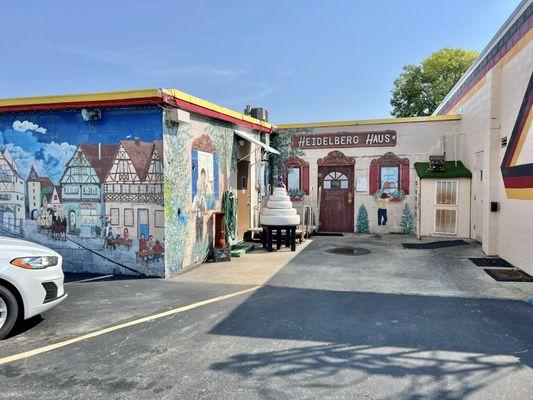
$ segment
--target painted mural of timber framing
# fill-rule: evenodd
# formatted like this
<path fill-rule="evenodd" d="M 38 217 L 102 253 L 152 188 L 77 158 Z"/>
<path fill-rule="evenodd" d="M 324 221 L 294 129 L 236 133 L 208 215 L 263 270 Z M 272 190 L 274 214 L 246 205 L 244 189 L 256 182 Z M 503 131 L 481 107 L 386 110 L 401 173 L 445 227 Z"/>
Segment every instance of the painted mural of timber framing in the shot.
<path fill-rule="evenodd" d="M 0 227 L 10 229 L 20 229 L 24 215 L 25 205 L 25 182 L 19 173 L 16 164 L 6 147 L 0 154 Z"/>
<path fill-rule="evenodd" d="M 213 213 L 221 209 L 221 193 L 230 188 L 231 173 L 236 170 L 234 163 L 234 128 L 256 135 L 271 132 L 272 126 L 267 123 L 174 90 L 154 89 L 150 90 L 24 99 L 0 100 L 0 141 L 3 145 L 0 155 L 0 228 L 4 234 L 19 236 L 55 249 L 64 257 L 64 271 L 173 276 L 184 268 L 205 261 L 213 247 Z"/>

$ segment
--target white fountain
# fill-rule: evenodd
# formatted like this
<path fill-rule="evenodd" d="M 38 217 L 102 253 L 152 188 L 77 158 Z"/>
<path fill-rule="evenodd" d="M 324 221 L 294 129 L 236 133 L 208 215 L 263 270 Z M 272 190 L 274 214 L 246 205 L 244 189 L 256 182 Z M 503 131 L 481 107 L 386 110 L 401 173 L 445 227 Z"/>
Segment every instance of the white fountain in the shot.
<path fill-rule="evenodd" d="M 273 195 L 270 196 L 267 202 L 266 208 L 263 209 L 260 215 L 260 221 L 261 225 L 272 226 L 285 226 L 298 225 L 300 222 L 300 217 L 297 213 L 296 209 L 293 207 L 286 189 L 284 186 L 275 187 Z"/>

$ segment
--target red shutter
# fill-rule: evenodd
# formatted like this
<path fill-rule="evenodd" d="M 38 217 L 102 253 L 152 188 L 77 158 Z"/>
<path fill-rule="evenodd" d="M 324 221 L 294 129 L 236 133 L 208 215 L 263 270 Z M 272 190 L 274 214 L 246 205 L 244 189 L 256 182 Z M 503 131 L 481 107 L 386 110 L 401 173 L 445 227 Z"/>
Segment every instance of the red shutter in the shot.
<path fill-rule="evenodd" d="M 407 162 L 402 162 L 401 166 L 400 167 L 401 175 L 400 180 L 401 178 L 401 189 L 407 196 L 409 193 L 409 188 L 410 184 L 409 180 L 410 168 L 408 160 Z"/>
<path fill-rule="evenodd" d="M 310 182 L 309 175 L 309 165 L 303 165 L 301 169 L 301 188 L 305 194 L 305 195 L 309 195 L 309 180 Z"/>
<path fill-rule="evenodd" d="M 373 195 L 377 192 L 379 184 L 379 174 L 378 176 L 379 169 L 376 160 L 372 161 L 370 165 L 369 178 L 369 195 Z"/>

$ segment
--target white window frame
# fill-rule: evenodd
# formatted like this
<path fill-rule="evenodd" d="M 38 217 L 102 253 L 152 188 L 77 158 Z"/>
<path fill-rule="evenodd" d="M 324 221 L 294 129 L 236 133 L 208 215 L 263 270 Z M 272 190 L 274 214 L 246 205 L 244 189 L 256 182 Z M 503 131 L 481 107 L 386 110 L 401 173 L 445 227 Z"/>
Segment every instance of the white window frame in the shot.
<path fill-rule="evenodd" d="M 460 186 L 459 184 L 459 180 L 447 179 L 440 180 L 435 180 L 434 212 L 434 217 L 433 215 L 434 223 L 434 227 L 433 232 L 436 234 L 455 236 L 457 235 L 457 228 L 458 216 L 459 194 L 459 190 Z M 437 189 L 439 185 L 439 182 L 451 182 L 456 184 L 456 189 L 455 204 L 441 204 L 437 202 Z M 455 210 L 454 232 L 443 232 L 437 231 L 437 210 Z"/>
<path fill-rule="evenodd" d="M 302 168 L 298 166 L 288 166 L 287 169 L 287 189 L 292 189 L 301 190 L 302 182 Z M 298 183 L 297 188 L 291 188 L 289 185 L 289 177 L 291 173 L 291 170 L 297 170 L 298 176 Z"/>
<path fill-rule="evenodd" d="M 441 180 L 436 180 L 435 183 L 435 191 L 434 202 L 435 206 L 440 207 L 445 207 L 443 208 L 450 207 L 457 207 L 459 203 L 459 182 L 458 180 L 446 179 L 448 180 L 445 179 Z M 437 190 L 439 183 L 439 182 L 443 182 L 448 183 L 446 182 L 451 182 L 456 184 L 456 191 L 455 204 L 442 204 L 437 202 L 437 196 L 438 190 Z"/>

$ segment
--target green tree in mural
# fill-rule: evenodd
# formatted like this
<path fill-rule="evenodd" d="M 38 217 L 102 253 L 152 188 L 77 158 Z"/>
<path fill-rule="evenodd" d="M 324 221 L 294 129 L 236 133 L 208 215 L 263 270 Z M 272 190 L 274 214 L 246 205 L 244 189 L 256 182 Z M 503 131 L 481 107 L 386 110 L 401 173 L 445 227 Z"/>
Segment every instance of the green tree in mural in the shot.
<path fill-rule="evenodd" d="M 302 150 L 292 148 L 292 137 L 295 135 L 309 133 L 310 130 L 306 128 L 297 128 L 293 129 L 280 129 L 270 136 L 270 146 L 279 151 L 280 154 L 269 154 L 271 183 L 274 187 L 277 182 L 278 174 L 284 172 L 282 168 L 284 162 L 291 157 L 296 157 L 301 156 L 304 154 Z"/>
<path fill-rule="evenodd" d="M 410 235 L 414 234 L 414 227 L 415 223 L 413 214 L 411 210 L 407 204 L 405 204 L 403 208 L 402 214 L 400 222 L 400 226 L 402 230 L 402 234 L 406 235 Z"/>
<path fill-rule="evenodd" d="M 455 49 L 446 47 L 433 53 L 418 65 L 407 65 L 403 67 L 403 71 L 394 82 L 390 103 L 393 108 L 391 114 L 396 117 L 430 116 L 468 68 L 478 56 L 478 52 L 474 50 Z"/>
<path fill-rule="evenodd" d="M 359 234 L 366 233 L 370 233 L 369 226 L 369 222 L 368 213 L 366 208 L 363 204 L 359 207 L 358 212 L 356 224 L 356 232 Z"/>

